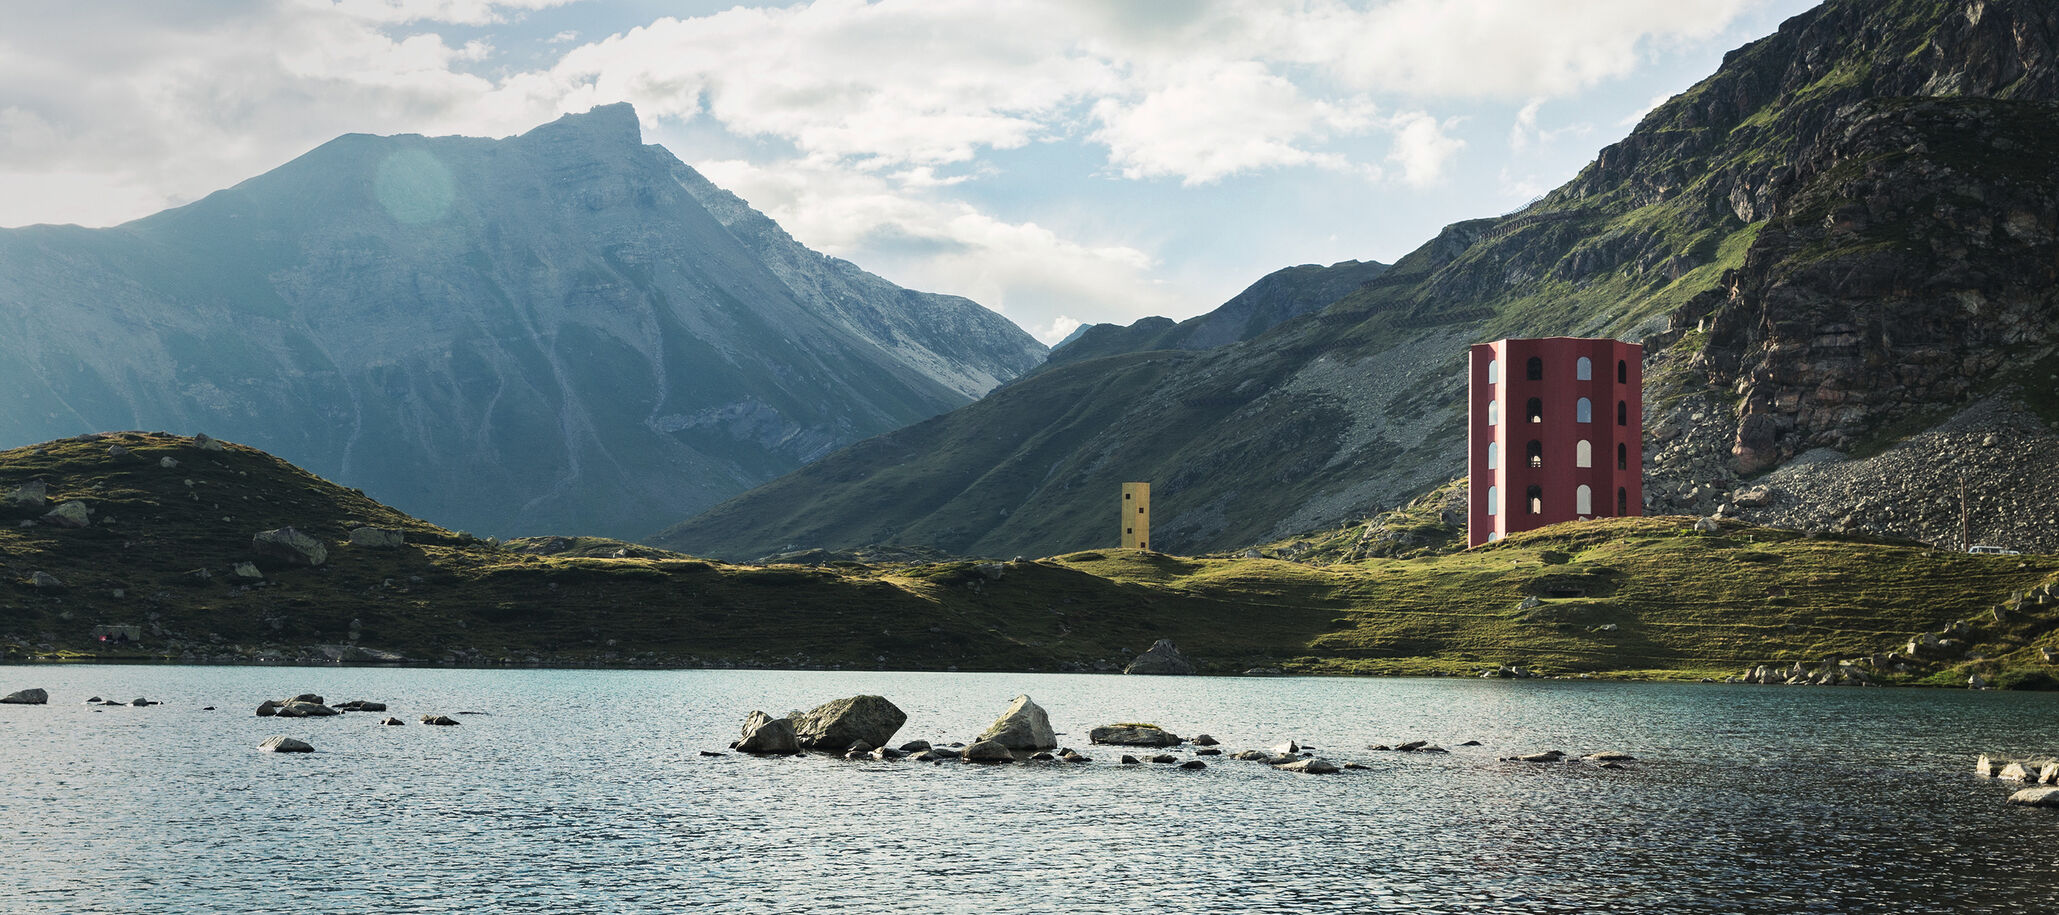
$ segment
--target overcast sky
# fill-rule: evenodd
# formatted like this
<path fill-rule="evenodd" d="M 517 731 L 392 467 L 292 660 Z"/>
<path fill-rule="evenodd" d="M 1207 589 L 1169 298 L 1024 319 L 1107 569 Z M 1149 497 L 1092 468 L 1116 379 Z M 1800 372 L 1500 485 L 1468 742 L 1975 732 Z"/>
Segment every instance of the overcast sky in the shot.
<path fill-rule="evenodd" d="M 1653 105 L 1713 71 L 1725 51 L 1770 32 L 1812 0 L 842 0 L 752 5 L 696 0 L 0 0 L 0 227 L 44 222 L 107 226 L 189 201 L 272 168 L 343 132 L 508 135 L 598 103 L 633 102 L 646 135 L 780 222 L 802 242 L 915 288 L 970 296 L 1052 342 L 1078 324 L 1209 311 L 1261 275 L 1288 264 L 1399 258 L 1452 221 L 1507 212 L 1567 179 Z"/>

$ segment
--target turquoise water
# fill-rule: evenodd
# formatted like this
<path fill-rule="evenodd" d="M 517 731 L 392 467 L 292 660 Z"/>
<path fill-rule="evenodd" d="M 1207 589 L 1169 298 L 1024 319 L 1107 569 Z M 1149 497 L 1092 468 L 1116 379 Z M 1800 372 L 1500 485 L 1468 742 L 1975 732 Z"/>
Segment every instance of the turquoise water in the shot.
<path fill-rule="evenodd" d="M 2059 912 L 2049 855 L 2059 812 L 2006 807 L 2007 787 L 1970 777 L 1975 754 L 2059 752 L 2059 695 L 1538 681 L 1173 678 L 1067 675 L 721 671 L 635 672 L 72 666 L 0 668 L 0 692 L 41 685 L 52 693 L 48 707 L 0 706 L 0 910 L 47 912 L 622 912 L 720 907 L 736 911 L 879 910 L 1453 912 Z M 737 756 L 725 748 L 749 710 L 782 712 L 861 692 L 888 696 L 910 715 L 896 739 L 968 740 L 1025 691 L 1048 710 L 1063 742 L 1096 757 L 1091 765 L 986 766 Z M 1219 757 L 1203 771 L 1118 766 L 1113 748 L 1088 748 L 1084 732 L 1094 724 L 1139 720 L 1221 739 L 1229 752 L 1294 739 L 1371 770 L 1305 777 Z M 303 692 L 387 702 L 408 727 L 380 727 L 378 713 L 290 721 L 252 716 L 259 701 Z M 1497 762 L 1499 756 L 1545 749 L 1626 751 L 1640 758 L 1623 770 Z M 1450 755 L 1392 754 L 1363 747 L 1417 738 L 1448 746 Z M 261 754 L 255 745 L 276 733 L 314 743 L 313 755 Z M 87 696 L 164 701 L 148 708 L 83 706 Z M 431 711 L 460 717 L 460 727 L 422 727 L 414 717 Z"/>

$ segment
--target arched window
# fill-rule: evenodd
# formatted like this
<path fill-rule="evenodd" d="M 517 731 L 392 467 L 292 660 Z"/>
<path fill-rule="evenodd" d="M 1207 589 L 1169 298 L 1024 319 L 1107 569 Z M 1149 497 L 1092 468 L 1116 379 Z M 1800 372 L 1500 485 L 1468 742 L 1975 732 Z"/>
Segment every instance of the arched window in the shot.
<path fill-rule="evenodd" d="M 1581 397 L 1576 402 L 1576 421 L 1582 423 L 1592 423 L 1592 404 L 1589 398 Z"/>
<path fill-rule="evenodd" d="M 1617 424 L 1620 426 L 1627 426 L 1627 401 L 1619 401 L 1617 411 Z"/>
<path fill-rule="evenodd" d="M 1527 491 L 1527 503 L 1528 513 L 1532 515 L 1542 514 L 1542 487 L 1538 485 L 1530 485 Z"/>
<path fill-rule="evenodd" d="M 1618 361 L 1617 382 L 1620 384 L 1627 384 L 1627 362 L 1623 360 Z"/>
<path fill-rule="evenodd" d="M 1490 470 L 1497 469 L 1499 465 L 1499 453 L 1498 442 L 1489 442 L 1487 450 L 1487 460 L 1486 467 Z"/>
<path fill-rule="evenodd" d="M 1627 509 L 1628 505 L 1626 488 L 1619 487 L 1617 495 L 1617 516 L 1628 516 Z"/>
<path fill-rule="evenodd" d="M 1589 358 L 1584 356 L 1578 358 L 1576 362 L 1576 380 L 1592 380 L 1592 363 Z"/>
<path fill-rule="evenodd" d="M 1499 381 L 1499 365 L 1498 360 L 1490 359 L 1487 365 L 1487 384 L 1497 384 Z"/>
<path fill-rule="evenodd" d="M 1532 468 L 1541 468 L 1543 463 L 1543 448 L 1540 440 L 1532 440 L 1527 443 L 1526 452 L 1528 466 Z"/>
<path fill-rule="evenodd" d="M 1541 357 L 1531 356 L 1526 363 L 1526 376 L 1528 380 L 1542 380 L 1544 376 L 1543 361 Z"/>
<path fill-rule="evenodd" d="M 1593 514 L 1591 488 L 1584 484 L 1577 487 L 1576 492 L 1576 514 L 1584 516 Z"/>
<path fill-rule="evenodd" d="M 1494 486 L 1489 486 L 1487 490 L 1487 506 L 1486 513 L 1490 516 L 1498 515 L 1499 511 L 1499 498 L 1498 487 Z"/>
<path fill-rule="evenodd" d="M 1620 442 L 1617 446 L 1617 470 L 1627 470 L 1627 445 Z"/>
<path fill-rule="evenodd" d="M 1487 407 L 1487 424 L 1491 426 L 1498 425 L 1499 417 L 1499 405 L 1498 400 L 1489 400 Z"/>
<path fill-rule="evenodd" d="M 1527 404 L 1526 411 L 1528 422 L 1533 423 L 1541 423 L 1543 418 L 1543 413 L 1542 402 L 1540 398 L 1530 398 Z"/>
<path fill-rule="evenodd" d="M 1592 468 L 1592 447 L 1590 442 L 1586 440 L 1581 440 L 1576 443 L 1576 450 L 1575 467 L 1580 468 Z"/>

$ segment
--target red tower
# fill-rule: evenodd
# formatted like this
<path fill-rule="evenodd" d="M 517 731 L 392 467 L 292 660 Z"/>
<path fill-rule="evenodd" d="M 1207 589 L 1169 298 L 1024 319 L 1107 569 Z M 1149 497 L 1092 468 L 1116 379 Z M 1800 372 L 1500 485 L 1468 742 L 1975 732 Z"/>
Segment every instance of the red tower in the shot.
<path fill-rule="evenodd" d="M 1473 547 L 1515 532 L 1575 519 L 1642 515 L 1641 346 L 1603 338 L 1508 339 L 1470 346 L 1468 415 L 1469 515 L 1468 544 Z"/>

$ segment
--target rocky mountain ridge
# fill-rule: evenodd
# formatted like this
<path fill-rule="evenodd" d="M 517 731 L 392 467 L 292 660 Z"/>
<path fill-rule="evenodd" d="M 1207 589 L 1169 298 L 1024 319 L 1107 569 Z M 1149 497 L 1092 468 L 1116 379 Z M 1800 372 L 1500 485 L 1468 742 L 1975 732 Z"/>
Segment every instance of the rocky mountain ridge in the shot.
<path fill-rule="evenodd" d="M 1343 298 L 1244 341 L 1200 352 L 1120 352 L 1056 363 L 971 407 L 857 446 L 691 520 L 660 538 L 673 547 L 735 555 L 887 543 L 995 555 L 1100 545 L 1115 536 L 1107 501 L 1125 479 L 1154 482 L 1154 543 L 1177 553 L 1236 549 L 1378 516 L 1461 474 L 1463 346 L 1508 336 L 1607 335 L 1646 343 L 1647 512 L 1752 512 L 1729 495 L 1799 455 L 1857 461 L 2008 390 L 2014 415 L 2055 422 L 2052 348 L 2059 335 L 2051 273 L 2059 259 L 2053 102 L 2059 99 L 2059 6 L 2027 0 L 1831 0 L 1728 56 L 1719 72 L 1657 108 L 1570 183 L 1510 216 L 1459 222 Z M 1807 530 L 1853 526 L 1944 543 L 1959 536 L 1918 512 L 1889 527 L 1826 488 L 1780 517 Z M 2037 455 L 2016 452 L 2004 468 L 1972 476 L 1997 501 L 2041 490 Z M 1927 463 L 1891 490 L 1919 500 L 1959 485 L 1951 467 Z M 2036 510 L 2010 531 L 2020 549 L 2059 549 L 2059 520 Z"/>
<path fill-rule="evenodd" d="M 0 231 L 0 444 L 114 429 L 169 428 L 250 442 L 439 522 L 484 533 L 641 535 L 845 445 L 961 405 L 1041 362 L 1046 348 L 1005 319 L 962 298 L 913 292 L 802 247 L 774 224 L 658 147 L 643 145 L 635 111 L 613 104 L 504 139 L 348 136 L 199 202 L 107 230 L 48 225 Z"/>

